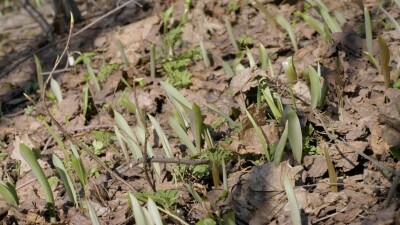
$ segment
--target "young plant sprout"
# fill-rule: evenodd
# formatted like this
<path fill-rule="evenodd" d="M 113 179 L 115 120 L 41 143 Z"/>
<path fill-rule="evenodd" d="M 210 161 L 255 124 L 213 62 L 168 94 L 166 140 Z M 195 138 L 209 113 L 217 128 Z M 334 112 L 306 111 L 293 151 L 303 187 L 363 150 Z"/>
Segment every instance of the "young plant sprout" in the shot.
<path fill-rule="evenodd" d="M 317 73 L 313 67 L 309 66 L 308 71 L 310 83 L 311 101 L 312 108 L 316 109 L 315 108 L 320 105 L 322 97 L 322 91 L 321 80 L 320 82 L 321 77 L 320 73 Z M 320 71 L 320 69 L 317 70 Z"/>
<path fill-rule="evenodd" d="M 284 184 L 285 190 L 288 200 L 290 208 L 290 214 L 292 222 L 293 225 L 300 225 L 302 224 L 301 221 L 300 211 L 296 196 L 290 180 L 286 174 L 284 177 Z"/>
<path fill-rule="evenodd" d="M 43 86 L 44 82 L 43 75 L 42 67 L 39 59 L 35 54 L 34 57 L 34 58 L 36 66 L 37 75 L 37 79 L 39 86 L 39 90 L 41 91 L 43 90 Z"/>
<path fill-rule="evenodd" d="M 274 160 L 274 165 L 278 167 L 281 161 L 284 149 L 287 141 L 288 135 L 288 121 L 286 121 L 284 130 L 277 145 L 275 149 Z"/>
<path fill-rule="evenodd" d="M 56 222 L 56 218 L 55 205 L 54 197 L 50 186 L 48 180 L 38 162 L 36 157 L 34 153 L 30 148 L 23 144 L 20 144 L 19 148 L 22 157 L 26 162 L 32 170 L 33 173 L 39 182 L 41 186 L 45 196 L 47 202 L 47 206 L 50 213 L 50 217 L 52 222 Z"/>
<path fill-rule="evenodd" d="M 286 106 L 284 113 L 284 117 L 288 122 L 288 137 L 291 149 L 292 149 L 293 156 L 295 160 L 299 163 L 301 163 L 302 159 L 303 145 L 303 139 L 302 132 L 299 119 L 296 113 L 290 106 Z"/>
<path fill-rule="evenodd" d="M 324 30 L 324 26 L 321 22 L 310 15 L 308 13 L 296 12 L 296 16 L 297 15 L 301 16 L 304 21 L 316 31 L 322 36 L 326 35 L 325 34 Z"/>
<path fill-rule="evenodd" d="M 12 183 L 8 182 L 3 182 L 5 181 L 0 180 L 0 194 L 3 198 L 6 203 L 15 207 L 17 207 L 19 204 L 19 198 L 16 191 L 15 187 Z"/>
<path fill-rule="evenodd" d="M 51 79 L 50 85 L 53 93 L 57 100 L 57 103 L 61 103 L 63 99 L 62 94 L 61 88 L 60 87 L 57 81 L 53 79 Z"/>
<path fill-rule="evenodd" d="M 400 34 L 400 25 L 392 15 L 391 17 L 391 14 L 385 10 L 382 6 L 379 6 L 379 8 L 388 18 L 392 24 L 395 28 L 398 34 L 399 36 Z"/>
<path fill-rule="evenodd" d="M 298 47 L 295 35 L 293 31 L 292 27 L 288 21 L 281 15 L 277 15 L 276 18 L 277 23 L 282 27 L 285 29 L 289 36 L 293 47 L 295 52 L 299 51 L 298 50 Z"/>
<path fill-rule="evenodd" d="M 210 59 L 209 59 L 207 50 L 204 45 L 204 43 L 202 40 L 200 43 L 200 47 L 202 55 L 202 56 L 204 63 L 205 67 L 208 68 L 211 66 Z"/>
<path fill-rule="evenodd" d="M 228 34 L 230 40 L 232 45 L 233 46 L 236 53 L 238 54 L 240 51 L 239 47 L 236 41 L 236 40 L 233 30 L 231 23 L 227 18 L 225 21 L 225 23 Z"/>
<path fill-rule="evenodd" d="M 327 10 L 323 7 L 321 7 L 320 10 L 320 12 L 322 16 L 325 21 L 325 22 L 329 28 L 332 34 L 333 33 L 342 32 L 342 30 L 339 24 L 335 18 L 331 16 Z"/>
<path fill-rule="evenodd" d="M 265 7 L 262 3 L 257 0 L 254 0 L 254 1 L 256 5 L 257 9 L 263 13 L 267 19 L 267 20 L 271 26 L 275 28 L 276 26 L 276 22 L 277 24 L 276 18 L 274 18 L 274 17 Z"/>
<path fill-rule="evenodd" d="M 282 62 L 282 66 L 285 73 L 287 77 L 288 81 L 288 86 L 292 102 L 293 106 L 296 110 L 297 107 L 296 106 L 295 98 L 293 92 L 293 86 L 297 81 L 297 75 L 294 64 L 292 55 L 291 57 L 288 57 L 286 61 Z"/>
<path fill-rule="evenodd" d="M 390 88 L 390 70 L 389 66 L 390 60 L 390 52 L 385 40 L 382 36 L 378 36 L 378 41 L 380 49 L 380 53 L 381 63 L 380 61 L 381 68 L 380 72 L 384 77 L 386 90 L 388 88 Z"/>
<path fill-rule="evenodd" d="M 155 78 L 156 72 L 156 63 L 155 44 L 151 44 L 150 49 L 150 70 L 151 74 L 150 72 L 152 78 Z"/>

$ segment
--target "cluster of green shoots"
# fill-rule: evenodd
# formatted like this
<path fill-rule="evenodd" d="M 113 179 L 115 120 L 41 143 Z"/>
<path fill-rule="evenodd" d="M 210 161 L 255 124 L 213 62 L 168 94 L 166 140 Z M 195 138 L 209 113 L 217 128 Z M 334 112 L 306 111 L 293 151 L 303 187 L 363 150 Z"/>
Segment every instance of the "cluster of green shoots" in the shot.
<path fill-rule="evenodd" d="M 156 77 L 156 63 L 160 62 L 167 82 L 160 83 L 173 107 L 172 116 L 167 120 L 174 136 L 187 150 L 187 160 L 207 159 L 209 163 L 201 165 L 175 165 L 171 167 L 173 171 L 173 180 L 183 182 L 188 191 L 193 197 L 207 212 L 207 216 L 200 223 L 213 223 L 235 224 L 233 214 L 229 213 L 218 219 L 191 184 L 185 181 L 185 173 L 189 171 L 206 176 L 211 173 L 214 188 L 222 187 L 224 193 L 221 199 L 225 198 L 228 193 L 227 173 L 224 161 L 230 157 L 230 153 L 212 139 L 209 128 L 204 122 L 200 106 L 187 100 L 176 88 L 186 87 L 191 84 L 190 79 L 192 75 L 186 68 L 195 60 L 202 56 L 206 68 L 211 67 L 211 61 L 203 42 L 199 42 L 199 47 L 189 49 L 178 54 L 173 52 L 181 45 L 180 35 L 184 26 L 188 21 L 188 12 L 192 2 L 186 1 L 182 20 L 177 25 L 172 17 L 173 7 L 169 8 L 162 14 L 163 26 L 163 41 L 162 46 L 150 45 L 150 77 Z M 136 100 L 131 102 L 124 92 L 117 103 L 135 117 L 136 125 L 131 127 L 122 114 L 114 109 L 113 113 L 115 122 L 113 132 L 97 131 L 93 132 L 94 140 L 88 148 L 96 155 L 100 155 L 108 148 L 115 148 L 113 142 L 117 142 L 126 162 L 139 164 L 143 169 L 153 192 L 127 193 L 126 197 L 134 215 L 137 224 L 155 224 L 160 225 L 164 223 L 160 211 L 183 224 L 188 224 L 176 215 L 176 200 L 178 196 L 177 190 L 171 189 L 167 190 L 157 189 L 157 183 L 161 180 L 162 172 L 160 165 L 157 161 L 154 149 L 148 139 L 150 132 L 154 131 L 159 138 L 166 159 L 175 159 L 175 155 L 169 139 L 157 118 L 143 112 Z M 260 42 L 258 62 L 246 45 L 253 40 L 244 35 L 240 40 L 236 40 L 230 20 L 226 20 L 226 28 L 237 57 L 232 66 L 228 62 L 223 62 L 223 67 L 229 79 L 247 68 L 240 63 L 246 56 L 251 68 L 259 67 L 264 71 L 268 71 L 269 77 L 258 77 L 257 105 L 268 104 L 272 117 L 281 129 L 279 142 L 268 144 L 260 127 L 245 105 L 241 106 L 252 125 L 262 147 L 266 160 L 273 162 L 275 166 L 279 166 L 285 149 L 290 149 L 296 162 L 301 163 L 304 149 L 308 147 L 310 138 L 303 136 L 293 88 L 298 79 L 293 57 L 289 57 L 282 65 L 287 78 L 287 88 L 292 104 L 284 106 L 280 95 L 271 85 L 276 77 L 272 61 L 269 57 L 266 49 Z M 90 216 L 93 224 L 101 224 L 88 198 L 88 184 L 90 179 L 98 173 L 97 168 L 84 168 L 78 147 L 72 144 L 66 145 L 62 139 L 43 118 L 39 118 L 58 146 L 62 151 L 63 157 L 52 154 L 52 163 L 65 189 L 69 201 Z M 83 62 L 87 72 L 85 79 L 87 83 L 83 90 L 82 114 L 87 120 L 94 108 L 91 98 L 90 86 L 94 87 L 93 92 L 101 92 L 101 82 L 111 73 L 119 69 L 119 65 L 104 63 L 97 73 L 92 66 L 92 59 L 97 54 L 74 52 L 70 55 L 78 55 L 73 65 Z M 339 12 L 330 13 L 327 7 L 319 0 L 308 0 L 309 8 L 317 11 L 324 22 L 321 22 L 307 13 L 301 12 L 296 13 L 328 42 L 332 33 L 341 32 L 342 18 Z M 21 143 L 19 147 L 22 156 L 32 170 L 43 190 L 52 222 L 56 221 L 56 212 L 53 195 L 49 182 L 38 162 L 40 154 Z M 302 73 L 307 82 L 311 97 L 309 104 L 312 110 L 323 109 L 328 91 L 328 85 L 321 75 L 320 65 L 316 67 L 308 66 Z M 390 53 L 384 38 L 378 37 L 380 49 L 380 63 L 374 58 L 372 51 L 372 42 L 371 21 L 368 10 L 364 5 L 364 10 L 368 51 L 364 53 L 372 63 L 384 75 L 386 87 L 390 88 Z M 272 16 L 261 3 L 255 0 L 256 7 L 264 14 L 271 25 L 282 27 L 289 35 L 294 51 L 298 50 L 296 39 L 291 24 L 281 15 Z M 295 195 L 289 177 L 284 177 L 285 190 L 289 200 L 293 224 L 301 224 L 300 213 Z M 8 204 L 18 208 L 19 198 L 13 182 L 0 181 L 0 193 Z M 58 103 L 63 102 L 62 91 L 56 80 L 52 79 L 50 84 L 52 92 L 48 92 L 47 97 Z M 222 117 L 233 130 L 241 130 L 241 125 L 215 106 L 207 105 L 207 107 Z M 326 148 L 323 153 L 326 159 L 331 184 L 337 182 L 336 172 Z M 121 76 L 121 83 L 126 84 L 126 90 L 134 91 L 143 84 L 141 79 L 135 79 L 134 88 Z M 40 90 L 44 89 L 42 71 L 39 59 L 35 57 L 37 67 Z M 130 66 L 127 60 L 121 43 L 119 42 L 125 68 Z M 228 12 L 235 12 L 239 10 L 238 5 L 229 4 Z M 381 11 L 394 23 L 390 14 L 380 7 Z M 337 191 L 337 186 L 332 185 L 332 191 Z"/>
<path fill-rule="evenodd" d="M 185 186 L 197 202 L 204 206 L 208 216 L 203 221 L 218 221 L 193 187 L 184 181 L 184 172 L 190 170 L 203 175 L 211 174 L 215 188 L 222 186 L 225 197 L 228 192 L 227 173 L 224 161 L 229 157 L 230 153 L 214 142 L 207 125 L 204 124 L 200 107 L 196 104 L 188 101 L 174 86 L 183 87 L 189 84 L 190 77 L 188 71 L 184 69 L 196 55 L 202 55 L 206 67 L 210 67 L 210 60 L 203 43 L 200 43 L 200 48 L 194 48 L 175 56 L 173 52 L 183 25 L 187 21 L 183 19 L 179 27 L 169 28 L 173 23 L 171 15 L 173 9 L 169 9 L 163 14 L 165 42 L 161 48 L 163 56 L 162 66 L 167 76 L 167 82 L 160 82 L 173 106 L 173 116 L 167 120 L 175 135 L 187 149 L 189 159 L 198 159 L 205 158 L 209 160 L 209 165 L 183 166 L 173 166 L 173 179 L 183 181 Z M 138 106 L 137 102 L 132 102 L 123 94 L 118 102 L 130 112 L 135 115 L 136 125 L 132 128 L 121 114 L 114 110 L 115 124 L 113 133 L 97 131 L 92 133 L 95 139 L 89 149 L 97 155 L 102 154 L 114 141 L 118 142 L 126 162 L 133 162 L 148 158 L 155 157 L 154 150 L 148 142 L 149 129 L 153 129 L 160 139 L 165 157 L 173 159 L 174 155 L 167 136 L 156 118 L 150 115 L 145 115 Z M 76 146 L 72 145 L 67 146 L 45 120 L 41 119 L 42 123 L 57 143 L 63 154 L 62 160 L 56 155 L 52 154 L 52 162 L 65 188 L 69 201 L 84 212 L 88 213 L 94 224 L 99 224 L 99 220 L 90 202 L 87 187 L 89 180 L 98 173 L 96 168 L 87 169 L 83 165 L 81 157 Z M 283 108 L 279 95 L 269 89 L 265 79 L 261 79 L 259 89 L 259 99 L 269 105 L 276 119 L 285 118 L 285 125 L 281 138 L 274 148 L 268 146 L 259 127 L 249 112 L 244 109 L 255 129 L 268 161 L 273 160 L 277 166 L 280 161 L 288 139 L 296 161 L 301 162 L 302 154 L 302 138 L 299 120 L 295 111 L 289 106 Z M 147 170 L 155 180 L 148 180 L 153 189 L 153 193 L 128 193 L 127 198 L 133 212 L 137 224 L 163 224 L 159 211 L 160 210 L 183 224 L 187 224 L 176 216 L 173 206 L 178 194 L 173 190 L 157 190 L 156 181 L 161 179 L 161 166 L 157 163 L 152 163 Z M 91 101 L 90 86 L 94 87 L 94 92 L 100 91 L 102 79 L 113 71 L 118 70 L 118 66 L 104 64 L 97 74 L 92 67 L 92 59 L 96 53 L 88 53 L 72 52 L 78 55 L 73 65 L 81 62 L 85 65 L 87 73 L 86 80 L 87 84 L 83 91 L 82 113 L 86 119 L 92 105 Z M 56 220 L 56 214 L 53 194 L 48 180 L 38 162 L 39 154 L 21 143 L 20 150 L 21 154 L 30 167 L 37 178 L 45 195 L 52 222 Z M 9 204 L 15 206 L 19 206 L 19 199 L 16 191 L 11 181 L 0 183 L 0 192 Z M 50 83 L 52 92 L 48 92 L 47 96 L 55 102 L 59 103 L 63 100 L 61 88 L 53 78 Z M 268 58 L 265 47 L 260 44 L 261 66 L 265 71 L 268 67 L 273 75 L 272 63 Z M 227 115 L 213 106 L 207 107 L 224 118 L 233 129 L 241 127 Z M 151 48 L 151 76 L 155 77 L 155 45 Z M 37 66 L 39 86 L 43 89 L 43 79 L 39 60 L 35 58 Z M 223 222 L 227 224 L 234 224 L 233 214 L 229 213 L 222 218 Z M 285 187 L 289 196 L 294 196 L 293 189 L 286 177 Z M 251 66 L 256 66 L 254 58 L 248 48 L 245 54 L 249 59 Z M 224 66 L 229 77 L 235 76 L 230 66 L 227 62 Z M 227 21 L 228 32 L 233 43 L 236 43 L 229 21 Z M 235 69 L 235 73 L 239 73 L 244 66 L 238 63 Z M 246 36 L 240 42 L 243 47 L 249 40 Z M 127 81 L 121 78 L 121 82 L 126 84 L 128 89 L 132 90 Z M 123 56 L 126 68 L 130 65 Z M 147 207 L 141 205 L 138 200 L 146 203 Z M 179 73 L 181 78 L 177 79 L 173 76 Z M 318 74 L 311 69 L 310 74 Z M 122 56 L 126 55 L 121 47 Z M 146 162 L 141 164 L 146 169 Z M 234 47 L 240 52 L 239 46 Z M 148 120 L 152 126 L 147 126 Z M 222 182 L 219 175 L 222 174 Z"/>
<path fill-rule="evenodd" d="M 174 106 L 173 115 L 168 121 L 177 138 L 187 147 L 189 154 L 188 159 L 207 158 L 210 164 L 193 166 L 174 166 L 174 180 L 184 180 L 184 172 L 189 170 L 202 171 L 204 176 L 211 173 L 215 187 L 223 186 L 226 194 L 228 190 L 227 177 L 224 161 L 229 156 L 228 152 L 215 145 L 207 127 L 203 122 L 200 106 L 190 102 L 185 98 L 170 83 L 160 82 Z M 121 114 L 114 110 L 115 127 L 113 133 L 102 131 L 93 131 L 92 134 L 95 139 L 88 148 L 96 155 L 103 154 L 107 148 L 113 148 L 114 141 L 118 142 L 126 162 L 135 162 L 155 156 L 152 146 L 148 142 L 149 128 L 156 132 L 161 141 L 166 158 L 174 159 L 174 155 L 167 136 L 156 118 L 150 115 L 145 115 L 138 106 L 137 102 L 131 102 L 123 93 L 118 103 L 135 116 L 137 124 L 132 128 Z M 69 201 L 89 215 L 93 224 L 99 224 L 99 220 L 88 198 L 89 194 L 87 188 L 90 179 L 98 174 L 97 168 L 84 168 L 77 146 L 71 144 L 67 146 L 46 121 L 40 117 L 43 124 L 62 151 L 63 155 L 62 159 L 53 153 L 52 158 L 53 164 L 65 188 Z M 177 192 L 173 190 L 156 190 L 156 181 L 150 179 L 149 182 L 153 188 L 153 193 L 128 193 L 127 198 L 132 208 L 137 224 L 162 224 L 159 209 L 175 220 L 187 224 L 175 215 L 174 208 Z M 102 79 L 112 72 L 118 70 L 118 66 L 104 63 L 97 74 L 92 67 L 92 58 L 96 54 L 88 53 L 73 52 L 78 55 L 73 65 L 82 62 L 86 68 L 87 74 L 85 78 L 87 84 L 83 89 L 82 113 L 86 119 L 92 105 L 89 87 L 94 87 L 93 91 L 97 92 L 101 90 Z M 53 195 L 49 182 L 53 178 L 47 178 L 38 163 L 39 156 L 38 151 L 30 149 L 22 143 L 20 147 L 21 154 L 32 170 L 40 184 L 47 200 L 51 221 L 56 221 L 56 214 Z M 8 203 L 16 207 L 19 205 L 19 199 L 13 184 L 9 182 L 0 182 L 0 192 Z M 47 92 L 47 97 L 56 103 L 61 103 L 63 99 L 62 91 L 56 80 L 50 79 L 51 92 Z M 161 179 L 161 169 L 159 163 L 152 163 L 147 173 L 152 173 L 157 181 Z M 201 205 L 206 205 L 201 197 L 189 183 L 184 183 L 188 190 Z M 40 90 L 44 89 L 40 60 L 35 56 L 37 67 Z M 140 79 L 136 79 L 137 87 L 132 87 L 122 76 L 120 82 L 126 84 L 126 90 L 131 91 L 141 86 Z M 209 216 L 204 220 L 212 220 L 211 208 L 206 208 Z M 137 199 L 146 203 L 148 207 L 141 207 Z M 232 215 L 224 217 L 226 221 L 233 220 Z M 223 176 L 222 182 L 219 178 L 222 172 Z M 142 163 L 142 167 L 146 167 L 146 163 Z M 156 203 L 163 207 L 158 207 Z"/>
<path fill-rule="evenodd" d="M 223 67 L 228 77 L 232 77 L 244 70 L 245 66 L 239 63 L 246 55 L 251 68 L 260 66 L 263 71 L 268 71 L 269 78 L 261 77 L 258 78 L 257 104 L 266 103 L 271 111 L 272 117 L 276 120 L 277 124 L 281 124 L 283 130 L 277 143 L 271 143 L 268 145 L 260 127 L 247 109 L 243 105 L 243 109 L 254 128 L 256 134 L 265 154 L 265 158 L 269 161 L 273 161 L 276 167 L 280 165 L 283 153 L 286 148 L 291 149 L 295 161 L 301 164 L 304 147 L 303 140 L 310 140 L 308 137 L 304 138 L 302 132 L 300 122 L 297 114 L 296 99 L 293 92 L 293 85 L 297 82 L 298 76 L 294 64 L 293 57 L 289 57 L 282 66 L 287 77 L 287 86 L 292 104 L 284 107 L 282 103 L 281 96 L 269 86 L 270 81 L 273 82 L 276 77 L 272 64 L 266 49 L 260 42 L 259 47 L 259 62 L 257 63 L 254 56 L 248 48 L 242 50 L 235 38 L 231 22 L 226 20 L 227 33 L 236 52 L 237 58 L 233 63 L 234 70 L 228 63 L 224 62 Z M 344 22 L 336 18 L 342 18 L 338 12 L 334 12 L 335 16 L 331 16 L 327 7 L 320 1 L 308 1 L 311 6 L 316 9 L 324 20 L 325 24 L 305 13 L 297 13 L 327 41 L 331 41 L 330 35 L 337 32 L 341 32 L 341 26 Z M 328 91 L 328 83 L 322 78 L 319 64 L 317 69 L 312 66 L 308 66 L 302 73 L 306 79 L 308 84 L 311 97 L 310 105 L 312 109 L 323 109 Z M 294 51 L 298 50 L 296 38 L 291 25 L 282 15 L 273 16 L 261 3 L 255 0 L 255 5 L 266 17 L 270 25 L 275 27 L 280 26 L 287 32 L 293 46 Z M 291 209 L 291 217 L 294 224 L 301 224 L 300 213 L 294 193 L 288 178 L 286 177 L 284 182 L 286 191 Z M 329 175 L 331 183 L 337 183 L 336 173 L 333 164 L 327 151 L 325 149 L 324 154 L 327 162 Z M 337 192 L 337 186 L 332 186 L 332 191 Z"/>
<path fill-rule="evenodd" d="M 151 43 L 150 50 L 150 74 L 152 78 L 156 77 L 156 63 L 161 61 L 162 72 L 168 82 L 175 87 L 181 88 L 190 87 L 192 74 L 187 68 L 189 66 L 194 62 L 201 58 L 199 47 L 190 48 L 183 52 L 177 53 L 183 42 L 181 36 L 184 27 L 188 20 L 189 9 L 192 4 L 190 0 L 185 2 L 185 9 L 181 20 L 177 23 L 173 16 L 174 7 L 172 6 L 161 14 L 162 22 L 162 43 L 159 47 Z"/>
<path fill-rule="evenodd" d="M 218 187 L 222 185 L 227 194 L 228 189 L 227 176 L 224 161 L 229 156 L 228 152 L 215 145 L 207 127 L 203 122 L 200 106 L 190 102 L 180 94 L 178 90 L 166 82 L 160 82 L 174 107 L 173 115 L 168 121 L 177 138 L 188 148 L 189 158 L 207 158 L 211 164 L 186 167 L 174 166 L 174 180 L 184 180 L 184 172 L 188 170 L 208 171 L 212 174 L 214 186 Z M 96 155 L 104 153 L 105 149 L 113 146 L 114 141 L 118 142 L 126 162 L 134 162 L 155 156 L 153 148 L 147 143 L 149 128 L 156 132 L 161 141 L 165 157 L 173 159 L 174 155 L 167 136 L 156 118 L 150 115 L 145 115 L 134 101 L 132 102 L 123 94 L 119 104 L 135 115 L 137 124 L 132 128 L 121 114 L 114 110 L 115 127 L 113 133 L 102 131 L 93 131 L 92 135 L 96 138 L 88 148 Z M 56 155 L 52 154 L 52 162 L 65 188 L 68 200 L 83 211 L 88 213 L 94 225 L 100 223 L 90 202 L 87 187 L 90 179 L 98 173 L 96 168 L 89 169 L 84 167 L 77 147 L 72 144 L 67 146 L 64 142 L 44 119 L 40 118 L 44 126 L 62 151 L 63 155 L 62 160 Z M 132 208 L 137 224 L 162 224 L 159 209 L 176 220 L 186 223 L 176 216 L 173 209 L 174 202 L 177 198 L 177 192 L 173 190 L 158 190 L 154 189 L 152 193 L 128 193 L 128 201 Z M 51 219 L 54 223 L 56 217 L 54 199 L 49 182 L 38 162 L 40 156 L 39 152 L 21 144 L 20 149 L 21 154 L 34 173 L 41 186 L 47 201 Z M 19 205 L 19 199 L 13 183 L 9 182 L 0 182 L 0 192 L 8 203 L 16 207 Z M 56 102 L 62 102 L 62 92 L 55 79 L 51 85 L 51 89 L 56 97 Z M 156 181 L 161 179 L 161 171 L 159 163 L 152 163 L 149 172 L 154 173 Z M 184 183 L 188 190 L 198 202 L 204 205 L 203 200 L 190 184 Z M 141 207 L 137 199 L 146 203 L 148 207 Z M 155 181 L 150 181 L 153 187 L 155 187 Z M 148 127 L 146 117 L 151 125 Z M 88 67 L 91 63 L 83 63 Z M 232 216 L 226 218 L 232 221 Z M 222 172 L 223 180 L 219 177 Z M 158 207 L 154 202 L 163 206 Z M 202 145 L 205 140 L 205 146 Z M 89 104 L 85 103 L 85 107 Z"/>

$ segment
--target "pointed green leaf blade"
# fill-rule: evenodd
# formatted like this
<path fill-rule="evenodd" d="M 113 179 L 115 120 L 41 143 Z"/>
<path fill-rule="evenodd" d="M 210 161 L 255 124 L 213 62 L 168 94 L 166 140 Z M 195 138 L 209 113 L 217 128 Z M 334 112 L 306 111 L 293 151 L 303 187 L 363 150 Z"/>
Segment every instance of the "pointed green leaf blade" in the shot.
<path fill-rule="evenodd" d="M 297 201 L 294 191 L 293 186 L 292 188 L 291 182 L 287 176 L 285 174 L 284 180 L 284 184 L 285 190 L 288 200 L 290 208 L 290 212 L 292 223 L 294 225 L 301 225 L 301 221 L 300 210 Z"/>
<path fill-rule="evenodd" d="M 260 128 L 254 119 L 245 107 L 245 110 L 246 114 L 253 126 L 255 130 L 257 136 L 261 145 L 266 156 L 268 161 L 270 161 L 270 155 L 268 148 L 267 143 L 264 137 Z"/>
<path fill-rule="evenodd" d="M 284 149 L 287 141 L 288 135 L 288 121 L 286 121 L 285 126 L 285 128 L 282 134 L 277 146 L 275 150 L 274 159 L 274 165 L 278 167 L 281 161 Z"/>
<path fill-rule="evenodd" d="M 287 32 L 289 36 L 294 49 L 297 53 L 298 49 L 295 33 L 294 35 L 294 33 L 292 27 L 288 21 L 281 15 L 277 15 L 276 18 L 277 23 L 284 28 Z"/>
<path fill-rule="evenodd" d="M 142 210 L 142 208 L 139 202 L 136 198 L 132 193 L 130 193 L 128 194 L 129 198 L 128 200 L 132 208 L 132 212 L 133 212 L 136 223 L 136 224 L 141 225 L 146 225 L 146 218 Z"/>
<path fill-rule="evenodd" d="M 201 150 L 201 136 L 203 129 L 203 120 L 200 108 L 197 104 L 193 103 L 192 108 L 192 110 L 189 117 L 190 119 L 190 127 L 192 131 L 195 141 L 197 152 L 200 152 Z"/>
<path fill-rule="evenodd" d="M 160 80 L 160 85 L 161 85 L 168 95 L 168 96 L 173 98 L 177 100 L 180 104 L 188 109 L 190 109 L 192 108 L 192 104 L 177 90 L 171 85 L 165 82 L 161 81 Z"/>
<path fill-rule="evenodd" d="M 148 199 L 147 206 L 149 213 L 150 214 L 152 219 L 155 224 L 156 225 L 163 225 L 162 221 L 161 216 L 154 201 L 149 197 Z"/>
<path fill-rule="evenodd" d="M 157 134 L 160 139 L 161 143 L 162 143 L 163 147 L 165 153 L 168 158 L 172 158 L 173 156 L 172 150 L 169 143 L 168 139 L 164 132 L 159 123 L 153 116 L 149 115 L 148 116 L 153 126 L 156 131 Z"/>
<path fill-rule="evenodd" d="M 89 210 L 89 214 L 91 221 L 93 225 L 100 225 L 100 222 L 95 210 L 90 202 L 91 201 L 87 201 L 87 206 Z"/>
<path fill-rule="evenodd" d="M 196 147 L 195 147 L 187 134 L 179 124 L 177 120 L 171 117 L 169 119 L 169 123 L 171 127 L 178 136 L 182 143 L 186 145 L 189 150 L 192 154 L 193 155 L 197 155 L 198 152 L 197 151 Z"/>
<path fill-rule="evenodd" d="M 321 98 L 321 88 L 322 90 L 320 79 L 320 75 L 315 71 L 316 70 L 312 67 L 310 65 L 308 69 L 311 89 L 311 104 L 313 109 L 314 109 L 319 105 Z"/>
<path fill-rule="evenodd" d="M 57 103 L 59 103 L 63 100 L 62 93 L 61 89 L 58 83 L 58 82 L 53 79 L 52 78 L 50 83 L 51 89 L 53 93 L 57 100 Z"/>
<path fill-rule="evenodd" d="M 7 204 L 17 207 L 19 204 L 19 199 L 17 195 L 16 191 L 13 185 L 7 182 L 8 183 L 6 183 L 1 180 L 0 181 L 0 193 Z"/>
<path fill-rule="evenodd" d="M 33 152 L 30 148 L 25 145 L 21 143 L 19 146 L 20 152 L 22 157 L 26 162 L 32 170 L 33 173 L 37 179 L 41 186 L 45 196 L 50 214 L 51 220 L 55 222 L 55 207 L 53 194 L 50 186 L 46 177 L 35 156 Z"/>
<path fill-rule="evenodd" d="M 293 154 L 295 160 L 299 163 L 301 163 L 302 157 L 303 144 L 301 126 L 300 127 L 300 122 L 296 113 L 290 106 L 286 106 L 285 110 L 284 111 L 284 116 L 288 122 L 288 135 L 289 141 Z"/>
<path fill-rule="evenodd" d="M 74 186 L 69 175 L 62 162 L 54 153 L 52 156 L 52 160 L 54 167 L 55 165 L 56 170 L 60 177 L 64 185 L 69 201 L 73 203 L 77 206 L 78 202 L 77 200 L 76 191 Z"/>

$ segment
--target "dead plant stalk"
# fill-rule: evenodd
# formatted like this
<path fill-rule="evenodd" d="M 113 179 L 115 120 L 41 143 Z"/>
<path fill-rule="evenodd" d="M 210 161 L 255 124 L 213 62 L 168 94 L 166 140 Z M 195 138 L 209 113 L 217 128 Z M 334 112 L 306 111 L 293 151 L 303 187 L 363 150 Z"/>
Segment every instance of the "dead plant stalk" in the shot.
<path fill-rule="evenodd" d="M 143 124 L 144 128 L 144 140 L 142 152 L 143 158 L 143 166 L 144 164 L 143 169 L 147 180 L 153 191 L 153 192 L 157 192 L 156 191 L 155 181 L 153 175 L 153 171 L 149 171 L 151 168 L 151 164 L 149 160 L 147 160 L 147 134 L 147 130 L 146 123 L 143 118 L 139 109 L 139 106 L 137 96 L 137 92 L 136 85 L 137 84 L 133 83 L 134 103 L 136 107 L 135 109 L 136 111 L 137 119 L 140 120 L 141 124 Z"/>

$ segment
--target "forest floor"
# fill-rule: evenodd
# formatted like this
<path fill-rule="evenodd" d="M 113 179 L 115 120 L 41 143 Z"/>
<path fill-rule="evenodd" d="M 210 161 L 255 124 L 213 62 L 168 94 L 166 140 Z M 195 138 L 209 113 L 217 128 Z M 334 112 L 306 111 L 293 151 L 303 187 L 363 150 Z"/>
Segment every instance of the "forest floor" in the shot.
<path fill-rule="evenodd" d="M 54 198 L 58 224 L 91 224 L 94 218 L 89 216 L 88 201 L 93 207 L 101 224 L 132 224 L 134 219 L 128 200 L 130 192 L 147 208 L 147 197 L 152 198 L 162 210 L 160 214 L 166 224 L 291 224 L 296 210 L 300 213 L 303 224 L 398 224 L 400 214 L 397 184 L 400 153 L 400 75 L 399 30 L 380 8 L 380 4 L 395 20 L 400 18 L 400 7 L 394 3 L 372 0 L 363 1 L 372 16 L 372 52 L 380 66 L 385 64 L 383 47 L 378 42 L 378 35 L 385 40 L 391 56 L 388 62 L 391 76 L 388 89 L 381 71 L 364 55 L 367 50 L 364 11 L 361 1 L 312 1 L 259 1 L 272 16 L 267 18 L 260 5 L 251 0 L 193 0 L 189 7 L 186 1 L 142 1 L 142 7 L 132 4 L 93 24 L 89 24 L 116 7 L 112 0 L 77 1 L 85 20 L 74 25 L 73 33 L 89 27 L 71 38 L 68 53 L 78 62 L 71 67 L 64 56 L 53 77 L 60 87 L 61 101 L 56 87 L 48 88 L 43 101 L 37 78 L 37 68 L 32 53 L 39 58 L 45 80 L 68 41 L 68 28 L 59 28 L 52 41 L 46 41 L 40 28 L 27 13 L 12 2 L 7 6 L 1 1 L 0 36 L 0 169 L 1 181 L 14 183 L 20 204 L 12 206 L 0 198 L 0 217 L 4 224 L 41 224 L 51 221 L 42 187 L 20 153 L 21 143 L 40 152 L 39 163 L 49 181 Z M 70 176 L 78 197 L 75 205 L 68 196 L 63 182 L 54 166 L 53 154 L 61 158 Z M 327 89 L 325 101 L 315 107 L 310 70 L 320 71 L 319 79 Z M 291 84 L 283 66 L 292 55 L 296 73 L 296 79 Z M 316 19 L 326 27 L 318 32 L 303 20 L 301 12 Z M 287 176 L 297 199 L 298 211 L 287 200 L 288 186 L 283 184 Z M 37 8 L 51 24 L 53 18 L 50 4 Z M 286 29 L 279 22 L 282 16 L 291 25 L 296 42 L 292 42 Z M 328 26 L 322 12 L 326 6 L 337 27 Z M 79 173 L 71 157 L 76 155 L 84 167 Z M 149 156 L 146 164 L 138 163 L 144 148 Z M 72 155 L 71 144 L 86 144 Z M 284 143 L 285 123 L 292 119 L 287 129 L 289 138 Z M 285 150 L 281 158 L 274 152 L 281 147 Z M 104 165 L 119 175 L 123 182 L 103 167 Z M 152 75 L 153 46 L 155 67 Z M 56 126 L 55 120 L 63 127 L 64 132 Z M 180 163 L 176 159 L 185 159 L 187 164 Z M 233 35 L 228 34 L 230 22 Z M 47 106 L 54 119 L 45 111 Z M 268 56 L 262 54 L 263 45 Z M 28 60 L 17 64 L 25 56 Z M 302 132 L 295 132 L 298 124 Z M 391 187 L 394 194 L 388 197 Z M 267 100 L 274 102 L 275 108 Z"/>

